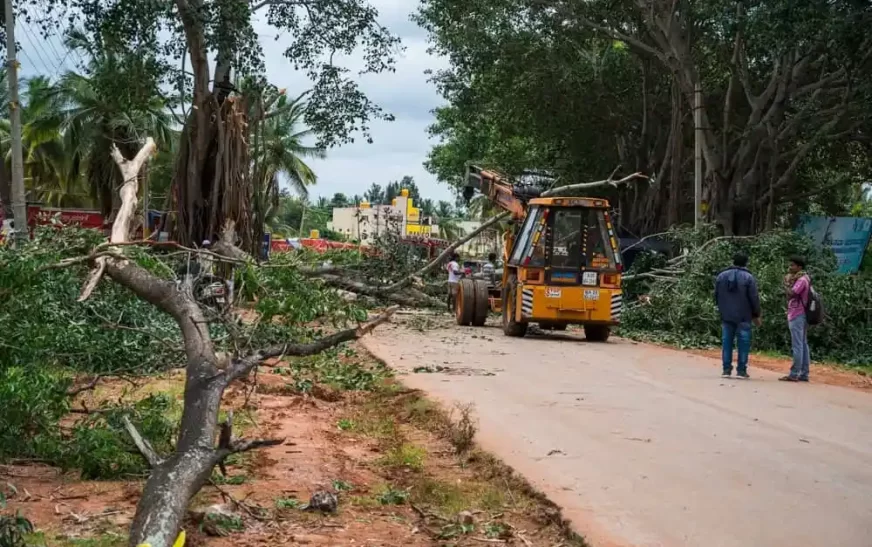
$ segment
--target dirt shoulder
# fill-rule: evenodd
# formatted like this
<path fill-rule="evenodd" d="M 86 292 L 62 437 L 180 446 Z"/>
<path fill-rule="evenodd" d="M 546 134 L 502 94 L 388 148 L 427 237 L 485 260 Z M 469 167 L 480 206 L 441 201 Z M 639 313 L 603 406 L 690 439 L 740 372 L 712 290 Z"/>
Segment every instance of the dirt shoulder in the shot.
<path fill-rule="evenodd" d="M 816 383 L 833 386 L 852 388 L 872 393 L 872 379 L 864 372 L 833 364 L 823 363 L 812 363 L 810 370 L 811 380 Z M 779 373 L 783 375 L 788 374 L 792 363 L 791 359 L 786 357 L 758 354 L 752 354 L 749 365 L 752 370 L 756 368 Z M 694 350 L 682 350 L 693 354 L 719 360 L 721 359 L 721 351 L 717 349 L 696 349 Z"/>
<path fill-rule="evenodd" d="M 373 392 L 349 391 L 304 380 L 292 362 L 262 368 L 256 382 L 235 387 L 225 396 L 225 410 L 234 409 L 243 436 L 285 438 L 284 444 L 235 458 L 224 476 L 217 472 L 191 505 L 192 515 L 186 527 L 189 546 L 362 545 L 393 546 L 472 545 L 495 544 L 530 546 L 583 545 L 565 526 L 558 508 L 537 494 L 511 470 L 474 446 L 475 422 L 465 409 L 443 410 L 416 391 L 389 380 Z M 74 473 L 30 463 L 0 466 L 0 479 L 9 502 L 5 514 L 19 512 L 37 526 L 27 545 L 66 547 L 111 547 L 127 545 L 126 531 L 141 491 L 142 480 L 96 482 L 80 480 Z M 107 384 L 84 400 L 87 408 L 96 408 L 102 400 L 121 398 L 136 400 L 156 391 L 180 397 L 184 377 L 177 373 L 148 381 L 134 389 L 122 384 Z M 356 346 L 341 357 L 361 368 L 339 367 L 334 373 L 349 375 L 365 369 L 381 375 L 380 364 Z M 338 510 L 333 514 L 303 509 L 317 491 L 338 497 Z M 203 517 L 219 505 L 226 516 Z"/>

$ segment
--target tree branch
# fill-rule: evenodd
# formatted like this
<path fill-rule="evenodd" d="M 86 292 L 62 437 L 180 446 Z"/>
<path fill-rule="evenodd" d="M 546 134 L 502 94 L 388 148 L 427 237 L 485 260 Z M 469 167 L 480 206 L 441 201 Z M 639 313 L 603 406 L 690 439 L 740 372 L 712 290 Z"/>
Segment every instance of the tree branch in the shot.
<path fill-rule="evenodd" d="M 369 333 L 379 325 L 387 322 L 400 306 L 392 306 L 373 319 L 362 324 L 356 328 L 343 330 L 310 343 L 300 344 L 287 344 L 277 345 L 266 348 L 235 361 L 226 374 L 225 385 L 228 385 L 235 380 L 246 375 L 253 368 L 268 359 L 280 356 L 306 356 L 316 354 L 347 341 L 358 339 Z"/>
<path fill-rule="evenodd" d="M 162 459 L 153 448 L 149 441 L 142 436 L 131 422 L 128 416 L 124 415 L 122 419 L 125 427 L 130 436 L 140 452 L 144 457 L 152 468 L 157 467 L 163 463 Z"/>

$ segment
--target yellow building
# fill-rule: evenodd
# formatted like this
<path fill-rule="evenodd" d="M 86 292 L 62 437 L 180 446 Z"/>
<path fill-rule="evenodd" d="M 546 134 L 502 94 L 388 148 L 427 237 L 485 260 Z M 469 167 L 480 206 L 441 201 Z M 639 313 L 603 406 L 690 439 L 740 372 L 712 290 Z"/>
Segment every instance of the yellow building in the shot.
<path fill-rule="evenodd" d="M 438 232 L 438 228 L 434 226 L 430 218 L 422 217 L 420 209 L 415 206 L 407 189 L 403 189 L 397 197 L 393 199 L 391 205 L 372 205 L 365 201 L 354 207 L 334 208 L 332 221 L 328 223 L 328 228 L 343 235 L 350 240 L 356 240 L 364 245 L 368 245 L 377 237 L 386 233 L 428 237 L 435 236 Z"/>

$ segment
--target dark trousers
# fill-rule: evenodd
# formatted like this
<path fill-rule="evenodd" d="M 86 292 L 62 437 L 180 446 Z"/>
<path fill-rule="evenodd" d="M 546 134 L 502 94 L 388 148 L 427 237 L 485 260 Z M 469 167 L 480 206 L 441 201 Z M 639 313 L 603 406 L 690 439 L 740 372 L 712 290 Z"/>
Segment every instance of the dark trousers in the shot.
<path fill-rule="evenodd" d="M 724 373 L 732 373 L 732 362 L 734 342 L 735 340 L 738 352 L 737 371 L 739 374 L 747 372 L 747 368 L 751 345 L 752 336 L 750 323 L 740 323 L 722 322 L 722 353 L 723 369 Z"/>

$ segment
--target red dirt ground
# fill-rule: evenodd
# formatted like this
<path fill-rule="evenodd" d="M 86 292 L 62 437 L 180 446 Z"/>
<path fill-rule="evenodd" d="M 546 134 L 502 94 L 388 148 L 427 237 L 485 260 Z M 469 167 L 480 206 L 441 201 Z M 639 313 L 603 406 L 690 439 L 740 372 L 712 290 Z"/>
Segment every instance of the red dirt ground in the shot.
<path fill-rule="evenodd" d="M 324 399 L 288 393 L 287 378 L 263 369 L 259 375 L 257 393 L 249 400 L 257 423 L 244 432 L 245 437 L 286 438 L 286 443 L 249 454 L 239 467 L 228 466 L 228 476 L 244 474 L 250 478 L 243 485 L 219 487 L 244 505 L 235 511 L 245 520 L 245 530 L 225 537 L 207 537 L 194 522 L 188 524 L 188 546 L 201 545 L 212 547 L 296 545 L 337 545 L 415 547 L 447 544 L 434 536 L 456 515 L 441 514 L 437 507 L 425 518 L 409 505 L 382 505 L 372 501 L 387 482 L 413 489 L 427 479 L 449 485 L 484 485 L 479 471 L 454 455 L 451 445 L 432 433 L 406 423 L 398 424 L 405 441 L 426 449 L 423 470 L 386 469 L 377 462 L 385 453 L 385 443 L 364 433 L 340 431 L 336 424 L 344 417 L 360 415 L 373 395 L 315 390 Z M 33 522 L 49 546 L 72 546 L 77 538 L 103 538 L 95 547 L 126 546 L 125 532 L 132 519 L 142 482 L 81 482 L 74 473 L 63 474 L 52 467 L 30 464 L 0 466 L 0 481 L 9 497 L 7 512 L 19 511 Z M 478 526 L 475 531 L 449 541 L 455 545 L 505 544 L 510 545 L 564 545 L 562 528 L 554 522 L 556 510 L 530 500 L 527 494 L 504 478 L 495 478 L 509 503 L 497 510 L 483 511 L 471 505 Z M 126 397 L 137 399 L 155 391 L 168 391 L 180 397 L 183 375 L 177 372 L 132 390 L 129 385 L 113 382 L 86 396 L 85 405 L 93 409 L 100 400 L 114 399 L 126 392 Z M 305 504 L 315 490 L 331 490 L 336 479 L 352 485 L 352 490 L 340 493 L 339 514 L 327 516 L 293 509 L 276 509 L 276 499 L 294 498 Z M 192 509 L 229 501 L 214 487 L 207 485 L 191 504 Z M 242 411 L 247 386 L 237 385 L 225 394 L 225 407 Z M 485 536 L 485 522 L 503 523 L 513 533 L 495 542 Z M 117 541 L 111 541 L 111 534 L 119 534 Z"/>

